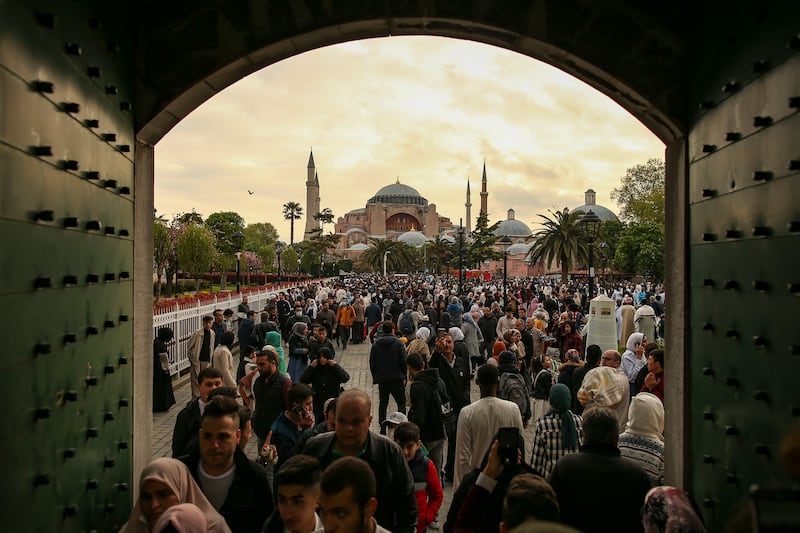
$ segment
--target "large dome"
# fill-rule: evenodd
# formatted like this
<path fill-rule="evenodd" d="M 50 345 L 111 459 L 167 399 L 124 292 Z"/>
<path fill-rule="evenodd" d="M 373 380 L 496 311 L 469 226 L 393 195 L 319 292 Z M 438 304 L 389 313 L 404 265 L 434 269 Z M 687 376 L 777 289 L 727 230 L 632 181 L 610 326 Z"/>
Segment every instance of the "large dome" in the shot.
<path fill-rule="evenodd" d="M 590 189 L 585 192 L 585 204 L 575 208 L 571 211 L 582 211 L 585 215 L 590 210 L 600 218 L 603 222 L 611 220 L 617 221 L 619 220 L 616 214 L 609 209 L 595 203 L 595 190 Z"/>
<path fill-rule="evenodd" d="M 528 237 L 532 234 L 530 228 L 525 223 L 515 219 L 515 213 L 513 209 L 508 209 L 508 216 L 507 220 L 502 221 L 494 231 L 494 235 L 498 236 L 521 237 Z"/>
<path fill-rule="evenodd" d="M 422 232 L 416 231 L 408 231 L 398 236 L 397 240 L 402 242 L 410 246 L 414 247 L 418 247 L 422 246 L 427 242 L 427 238 Z"/>
<path fill-rule="evenodd" d="M 413 205 L 428 205 L 428 200 L 421 196 L 417 190 L 407 185 L 399 183 L 399 182 L 382 187 L 373 197 L 368 200 L 368 204 L 383 203 L 390 204 Z"/>

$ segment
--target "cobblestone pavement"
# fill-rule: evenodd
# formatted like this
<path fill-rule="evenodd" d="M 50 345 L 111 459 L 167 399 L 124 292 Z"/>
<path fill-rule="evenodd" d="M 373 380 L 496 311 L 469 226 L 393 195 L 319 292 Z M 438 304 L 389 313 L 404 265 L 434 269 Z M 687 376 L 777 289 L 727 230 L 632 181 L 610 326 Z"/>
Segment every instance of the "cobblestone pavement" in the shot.
<path fill-rule="evenodd" d="M 373 385 L 369 367 L 369 351 L 371 346 L 368 342 L 363 344 L 348 344 L 347 350 L 336 349 L 336 361 L 347 370 L 351 377 L 350 381 L 343 386 L 347 389 L 352 388 L 358 388 L 370 394 L 372 398 L 373 414 L 372 430 L 379 432 L 377 411 L 379 398 L 377 385 Z M 176 404 L 170 410 L 164 413 L 155 413 L 153 417 L 154 435 L 152 446 L 152 458 L 171 456 L 171 439 L 176 417 L 179 411 L 190 401 L 190 388 L 187 375 L 174 381 Z M 452 485 L 446 483 L 444 487 L 444 502 L 439 515 L 442 525 L 451 502 L 453 491 Z M 524 431 L 526 446 L 526 463 L 529 459 L 532 440 L 532 426 Z M 248 444 L 247 451 L 248 456 L 252 458 L 257 455 L 255 437 Z M 473 401 L 479 399 L 479 392 L 477 386 L 473 382 L 471 394 Z M 394 400 L 390 398 L 388 413 L 396 411 Z M 234 368 L 239 361 L 236 354 Z"/>

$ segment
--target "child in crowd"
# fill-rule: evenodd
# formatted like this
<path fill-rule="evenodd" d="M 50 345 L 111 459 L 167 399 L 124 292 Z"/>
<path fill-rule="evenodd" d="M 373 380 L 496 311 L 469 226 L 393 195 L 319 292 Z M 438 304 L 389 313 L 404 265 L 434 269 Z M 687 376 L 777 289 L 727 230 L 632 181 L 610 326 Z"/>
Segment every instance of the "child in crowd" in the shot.
<path fill-rule="evenodd" d="M 443 500 L 443 492 L 439 476 L 433 462 L 422 453 L 419 427 L 412 422 L 403 422 L 395 428 L 393 436 L 396 443 L 400 446 L 409 465 L 414 481 L 418 512 L 417 533 L 422 533 L 435 521 Z"/>

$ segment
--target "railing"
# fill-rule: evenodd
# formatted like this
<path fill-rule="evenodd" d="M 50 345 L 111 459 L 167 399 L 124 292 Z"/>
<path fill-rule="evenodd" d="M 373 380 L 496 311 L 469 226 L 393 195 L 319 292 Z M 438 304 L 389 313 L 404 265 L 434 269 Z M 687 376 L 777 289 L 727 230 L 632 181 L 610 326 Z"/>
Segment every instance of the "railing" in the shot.
<path fill-rule="evenodd" d="M 160 307 L 154 312 L 153 323 L 153 338 L 155 338 L 158 328 L 169 327 L 174 333 L 173 339 L 169 344 L 170 374 L 174 376 L 189 367 L 188 352 L 188 342 L 194 332 L 202 327 L 202 316 L 211 315 L 215 309 L 232 309 L 235 314 L 243 295 L 247 295 L 249 308 L 258 312 L 262 310 L 273 295 L 277 296 L 279 292 L 289 290 L 308 282 L 284 283 L 278 286 L 250 291 L 246 293 L 230 293 L 226 296 L 219 297 L 215 296 L 212 300 L 197 301 L 192 303 L 177 303 L 169 308 Z M 234 320 L 233 327 L 235 333 L 239 324 Z"/>

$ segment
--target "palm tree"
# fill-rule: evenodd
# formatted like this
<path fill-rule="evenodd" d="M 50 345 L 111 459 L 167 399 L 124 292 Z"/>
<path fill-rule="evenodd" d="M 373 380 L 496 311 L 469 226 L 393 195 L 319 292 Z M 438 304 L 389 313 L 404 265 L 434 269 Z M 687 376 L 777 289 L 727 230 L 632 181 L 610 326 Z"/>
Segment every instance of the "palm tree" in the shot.
<path fill-rule="evenodd" d="M 384 257 L 386 257 L 388 271 L 389 270 L 396 272 L 407 272 L 411 270 L 415 263 L 414 249 L 402 242 L 394 240 L 370 238 L 369 243 L 370 247 L 362 253 L 359 259 L 364 266 L 368 266 L 375 271 L 382 272 Z M 388 251 L 389 255 L 385 255 Z"/>
<path fill-rule="evenodd" d="M 588 260 L 588 246 L 581 233 L 580 220 L 583 215 L 582 211 L 571 212 L 567 207 L 560 211 L 549 210 L 553 218 L 540 214 L 542 229 L 534 233 L 535 240 L 530 252 L 531 265 L 542 261 L 549 266 L 555 259 L 561 266 L 562 282 L 566 282 L 570 268 L 575 260 L 582 262 Z"/>
<path fill-rule="evenodd" d="M 454 249 L 454 245 L 447 240 L 442 238 L 441 235 L 437 235 L 434 240 L 426 244 L 428 248 L 428 260 L 433 263 L 434 270 L 438 275 L 442 270 L 442 266 L 447 264 L 449 260 L 453 257 Z"/>
<path fill-rule="evenodd" d="M 290 220 L 291 225 L 290 228 L 290 245 L 294 245 L 294 221 L 301 218 L 303 213 L 301 212 L 303 211 L 302 207 L 299 203 L 295 202 L 288 202 L 283 205 L 283 215 L 285 219 Z"/>
<path fill-rule="evenodd" d="M 333 223 L 334 219 L 334 214 L 330 208 L 323 208 L 320 212 L 313 215 L 314 219 L 320 221 L 320 233 L 324 233 L 324 225 Z"/>

